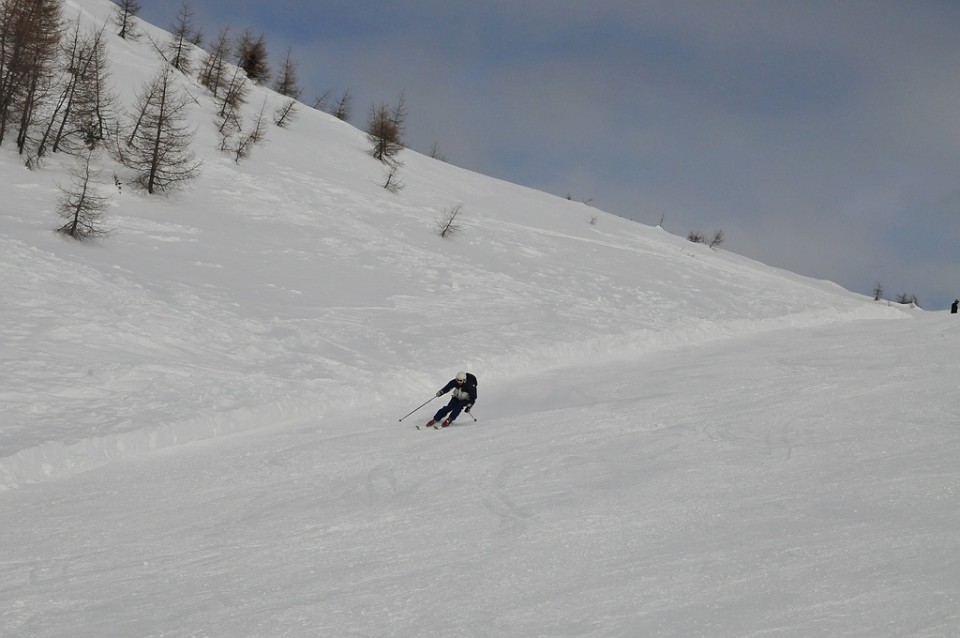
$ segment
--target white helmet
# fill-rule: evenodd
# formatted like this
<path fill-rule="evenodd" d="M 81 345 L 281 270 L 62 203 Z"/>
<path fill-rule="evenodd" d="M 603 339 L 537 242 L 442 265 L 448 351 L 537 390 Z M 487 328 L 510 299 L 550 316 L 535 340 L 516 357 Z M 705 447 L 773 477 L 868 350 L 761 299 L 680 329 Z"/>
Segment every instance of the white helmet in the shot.
<path fill-rule="evenodd" d="M 462 382 L 466 381 L 466 373 L 462 371 L 457 373 L 456 378 L 457 381 Z"/>

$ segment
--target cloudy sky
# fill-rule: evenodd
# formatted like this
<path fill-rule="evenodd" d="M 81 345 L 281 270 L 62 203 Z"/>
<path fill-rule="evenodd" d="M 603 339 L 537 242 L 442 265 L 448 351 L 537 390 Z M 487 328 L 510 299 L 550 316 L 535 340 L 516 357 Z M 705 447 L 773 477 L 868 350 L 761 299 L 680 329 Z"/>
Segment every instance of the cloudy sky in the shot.
<path fill-rule="evenodd" d="M 326 91 L 353 94 L 353 123 L 362 129 L 372 104 L 394 103 L 403 90 L 409 113 L 407 142 L 412 149 L 428 153 L 433 143 L 452 164 L 574 199 L 650 225 L 660 222 L 673 234 L 725 232 L 724 248 L 869 295 L 881 283 L 887 298 L 914 294 L 927 309 L 943 309 L 960 293 L 960 8 L 954 0 L 735 1 L 701 0 L 187 0 L 208 43 L 227 25 L 237 34 L 248 28 L 265 36 L 274 69 L 291 49 L 307 104 Z M 165 29 L 173 25 L 180 2 L 144 2 L 140 17 Z"/>

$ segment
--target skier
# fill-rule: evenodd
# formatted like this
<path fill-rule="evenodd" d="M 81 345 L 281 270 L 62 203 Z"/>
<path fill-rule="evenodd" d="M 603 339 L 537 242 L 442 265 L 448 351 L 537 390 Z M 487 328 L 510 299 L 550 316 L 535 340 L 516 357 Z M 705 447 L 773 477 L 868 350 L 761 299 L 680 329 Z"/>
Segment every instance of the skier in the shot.
<path fill-rule="evenodd" d="M 960 306 L 960 299 L 956 300 L 955 300 L 951 306 L 951 308 L 950 312 L 953 314 L 957 314 L 958 312 L 958 306 Z"/>
<path fill-rule="evenodd" d="M 441 408 L 426 425 L 433 426 L 446 415 L 450 415 L 441 423 L 441 427 L 447 427 L 458 417 L 461 411 L 469 413 L 477 398 L 477 378 L 472 374 L 461 371 L 441 389 L 437 391 L 436 396 L 439 397 L 452 390 L 451 398 L 447 405 Z"/>

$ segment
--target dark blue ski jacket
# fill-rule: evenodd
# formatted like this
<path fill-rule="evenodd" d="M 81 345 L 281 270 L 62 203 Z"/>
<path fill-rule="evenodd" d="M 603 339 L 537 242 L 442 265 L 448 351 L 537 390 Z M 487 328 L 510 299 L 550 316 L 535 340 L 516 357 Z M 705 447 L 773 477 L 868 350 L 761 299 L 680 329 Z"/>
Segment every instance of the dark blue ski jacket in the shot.
<path fill-rule="evenodd" d="M 441 396 L 453 390 L 452 400 L 454 399 L 464 401 L 471 406 L 477 399 L 477 379 L 472 373 L 467 373 L 467 377 L 462 386 L 458 385 L 455 378 L 451 380 L 439 391 Z"/>

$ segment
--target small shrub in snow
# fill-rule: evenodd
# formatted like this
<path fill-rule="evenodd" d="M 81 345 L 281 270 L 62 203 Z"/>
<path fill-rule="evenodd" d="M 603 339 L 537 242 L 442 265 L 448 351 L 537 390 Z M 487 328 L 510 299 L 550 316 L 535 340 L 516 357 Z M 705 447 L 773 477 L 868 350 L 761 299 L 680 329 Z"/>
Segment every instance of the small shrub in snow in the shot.
<path fill-rule="evenodd" d="M 906 305 L 912 305 L 917 307 L 921 307 L 920 306 L 917 295 L 911 295 L 904 293 L 898 295 L 896 301 L 901 304 Z"/>
<path fill-rule="evenodd" d="M 383 184 L 383 188 L 395 194 L 402 190 L 404 186 L 398 175 L 399 169 L 403 166 L 402 162 L 395 160 L 391 160 L 385 163 L 388 167 L 385 184 Z"/>
<path fill-rule="evenodd" d="M 710 239 L 709 246 L 711 248 L 716 248 L 720 246 L 724 240 L 724 235 L 723 230 L 717 230 L 711 240 Z"/>
<path fill-rule="evenodd" d="M 285 128 L 295 120 L 298 113 L 297 101 L 292 98 L 288 98 L 274 113 L 274 123 L 281 128 Z"/>
<path fill-rule="evenodd" d="M 457 221 L 458 216 L 462 213 L 462 204 L 458 204 L 453 207 L 445 211 L 437 220 L 437 233 L 442 238 L 451 238 L 462 233 L 464 228 Z"/>
<path fill-rule="evenodd" d="M 352 114 L 352 96 L 347 88 L 328 113 L 331 115 L 342 121 L 349 122 Z"/>

